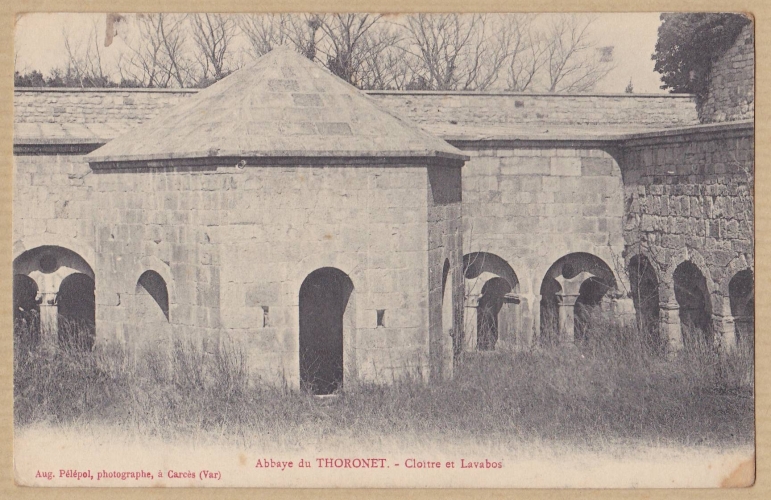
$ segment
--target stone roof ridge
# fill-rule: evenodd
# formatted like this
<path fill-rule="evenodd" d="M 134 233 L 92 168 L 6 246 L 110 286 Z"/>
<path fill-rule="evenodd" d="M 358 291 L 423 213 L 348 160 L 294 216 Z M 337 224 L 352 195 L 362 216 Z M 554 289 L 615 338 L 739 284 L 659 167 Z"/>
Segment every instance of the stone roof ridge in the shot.
<path fill-rule="evenodd" d="M 290 48 L 277 47 L 248 66 L 235 72 L 171 108 L 166 109 L 163 114 L 129 131 L 86 156 L 89 163 L 167 161 L 221 157 L 350 157 L 367 158 L 384 157 L 399 158 L 408 157 L 441 158 L 463 161 L 469 158 L 450 144 L 430 134 L 417 125 L 383 108 L 377 101 Z"/>

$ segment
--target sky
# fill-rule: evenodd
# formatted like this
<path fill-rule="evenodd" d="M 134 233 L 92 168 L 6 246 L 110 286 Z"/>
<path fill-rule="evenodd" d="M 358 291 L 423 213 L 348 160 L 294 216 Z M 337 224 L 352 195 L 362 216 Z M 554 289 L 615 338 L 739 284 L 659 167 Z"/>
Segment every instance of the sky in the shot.
<path fill-rule="evenodd" d="M 605 93 L 622 93 L 631 79 L 635 93 L 666 93 L 660 87 L 660 75 L 654 71 L 654 62 L 651 58 L 657 38 L 657 30 L 660 22 L 658 13 L 638 13 L 597 14 L 593 29 L 599 46 L 614 46 L 613 56 L 616 66 L 606 78 L 597 85 L 594 92 Z M 104 23 L 105 14 L 44 14 L 37 13 L 23 15 L 17 20 L 15 36 L 16 69 L 23 72 L 35 69 L 47 74 L 55 67 L 62 65 L 66 59 L 64 44 L 64 29 L 69 30 L 73 37 L 86 34 L 91 30 L 94 22 Z M 103 52 L 108 63 L 115 63 L 122 48 L 122 40 L 118 36 L 112 45 Z"/>

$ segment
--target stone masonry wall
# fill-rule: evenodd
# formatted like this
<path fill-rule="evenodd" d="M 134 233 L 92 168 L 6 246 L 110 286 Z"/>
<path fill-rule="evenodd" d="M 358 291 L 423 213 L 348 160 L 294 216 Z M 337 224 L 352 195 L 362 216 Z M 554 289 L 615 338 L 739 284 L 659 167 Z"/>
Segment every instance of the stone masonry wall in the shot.
<path fill-rule="evenodd" d="M 298 307 L 300 286 L 310 273 L 322 267 L 334 267 L 349 275 L 355 289 L 348 307 L 353 307 L 355 331 L 344 354 L 345 369 L 366 380 L 391 380 L 409 373 L 428 373 L 428 320 L 424 303 L 427 292 L 427 264 L 426 167 L 401 165 L 377 166 L 249 166 L 242 172 L 224 172 L 223 181 L 229 202 L 229 211 L 219 228 L 212 232 L 212 240 L 220 245 L 223 262 L 221 290 L 222 327 L 251 346 L 250 355 L 264 378 L 284 377 L 293 383 L 298 380 Z M 262 327 L 263 306 L 270 307 L 268 326 Z M 385 310 L 384 326 L 377 327 L 377 310 Z"/>
<path fill-rule="evenodd" d="M 623 251 L 622 221 L 624 212 L 622 179 L 618 164 L 610 154 L 599 149 L 547 148 L 530 147 L 522 149 L 509 148 L 465 150 L 472 158 L 463 169 L 464 253 L 485 252 L 494 254 L 508 262 L 515 272 L 520 283 L 522 330 L 528 337 L 539 325 L 540 288 L 546 272 L 555 261 L 569 253 L 586 252 L 602 258 L 612 270 Z"/>
<path fill-rule="evenodd" d="M 689 95 L 573 95 L 433 92 L 373 92 L 368 94 L 384 108 L 392 110 L 404 117 L 428 127 L 439 124 L 479 127 L 536 125 L 549 126 L 609 125 L 619 127 L 648 127 L 665 128 L 698 123 L 694 97 Z M 106 134 L 105 139 L 112 139 L 118 131 L 125 131 L 158 115 L 165 108 L 176 104 L 194 94 L 195 90 L 123 89 L 17 89 L 14 94 L 14 120 L 19 124 L 99 124 L 108 125 L 108 129 L 95 129 L 94 133 Z M 45 134 L 45 128 L 37 133 Z"/>
<path fill-rule="evenodd" d="M 375 99 L 386 109 L 390 109 L 420 124 L 432 125 L 440 123 L 488 127 L 509 125 L 522 127 L 529 124 L 541 126 L 551 125 L 564 126 L 599 125 L 615 125 L 625 127 L 639 127 L 654 126 L 658 128 L 682 126 L 698 122 L 694 98 L 689 95 L 636 95 L 632 94 L 614 95 L 506 94 L 435 92 L 370 92 L 371 97 Z"/>
<path fill-rule="evenodd" d="M 79 156 L 62 155 L 46 156 L 25 156 L 14 156 L 13 213 L 13 242 L 14 258 L 25 250 L 44 245 L 62 246 L 77 252 L 94 268 L 94 213 L 92 199 L 95 187 L 95 180 L 87 163 Z"/>
<path fill-rule="evenodd" d="M 703 122 L 708 123 L 750 119 L 754 118 L 754 79 L 755 65 L 754 24 L 750 23 L 743 28 L 733 45 L 712 64 L 708 95 L 700 107 L 700 117 Z"/>
<path fill-rule="evenodd" d="M 128 169 L 119 171 L 96 171 L 91 174 L 96 180 L 93 214 L 96 236 L 97 263 L 96 272 L 97 341 L 119 340 L 133 347 L 145 342 L 171 341 L 163 335 L 169 334 L 181 341 L 216 341 L 220 320 L 219 306 L 220 302 L 219 287 L 222 264 L 218 247 L 211 241 L 210 228 L 219 224 L 228 214 L 228 201 L 221 189 L 220 178 L 182 170 L 162 171 Z M 139 277 L 147 270 L 155 270 L 166 282 L 169 298 L 169 330 L 164 332 L 147 331 L 135 320 L 145 312 L 138 311 L 137 284 Z"/>
<path fill-rule="evenodd" d="M 427 283 L 426 167 L 397 166 L 381 168 L 363 166 L 303 167 L 273 165 L 247 168 L 221 167 L 207 171 L 178 169 L 160 171 L 132 170 L 95 173 L 99 181 L 98 246 L 98 335 L 130 335 L 131 309 L 124 299 L 134 293 L 138 277 L 148 265 L 168 269 L 173 334 L 178 337 L 194 334 L 214 340 L 222 333 L 247 347 L 250 365 L 262 380 L 299 385 L 298 306 L 300 285 L 311 272 L 323 267 L 336 267 L 350 276 L 355 288 L 348 307 L 353 308 L 355 331 L 347 333 L 353 349 L 346 349 L 346 369 L 365 379 L 391 380 L 408 372 L 427 373 L 428 321 L 425 306 Z M 376 327 L 377 309 L 387 310 L 385 327 Z"/>
<path fill-rule="evenodd" d="M 429 295 L 430 355 L 432 359 L 431 366 L 440 367 L 435 374 L 438 378 L 450 376 L 455 348 L 452 336 L 461 331 L 463 309 L 462 248 L 462 173 L 460 168 L 436 166 L 428 169 L 428 264 L 429 268 L 428 283 Z M 444 300 L 452 300 L 452 318 L 444 317 Z M 449 261 L 450 268 L 444 284 L 444 261 Z"/>
<path fill-rule="evenodd" d="M 731 315 L 728 300 L 728 282 L 739 271 L 753 268 L 753 202 L 754 144 L 752 127 L 723 125 L 666 137 L 641 138 L 627 142 L 621 162 L 624 179 L 625 207 L 624 233 L 627 260 L 639 253 L 644 254 L 658 271 L 660 303 L 673 302 L 673 272 L 681 262 L 688 260 L 695 264 L 706 278 L 713 313 L 719 317 Z"/>

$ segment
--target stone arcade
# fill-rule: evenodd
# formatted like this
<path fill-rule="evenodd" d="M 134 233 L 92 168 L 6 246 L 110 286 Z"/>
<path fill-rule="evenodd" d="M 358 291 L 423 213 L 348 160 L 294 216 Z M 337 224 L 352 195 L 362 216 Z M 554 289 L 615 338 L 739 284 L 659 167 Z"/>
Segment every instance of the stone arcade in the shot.
<path fill-rule="evenodd" d="M 67 319 L 95 324 L 95 342 L 118 339 L 131 345 L 154 344 L 185 336 L 211 343 L 226 334 L 246 346 L 251 369 L 265 381 L 285 381 L 323 394 L 337 389 L 347 376 L 386 382 L 411 373 L 430 378 L 451 376 L 454 356 L 461 350 L 526 349 L 540 338 L 566 344 L 583 339 L 596 307 L 638 320 L 667 353 L 674 353 L 683 346 L 683 325 L 697 327 L 726 350 L 753 334 L 753 35 L 749 25 L 714 66 L 708 98 L 699 103 L 689 95 L 557 95 L 434 92 L 360 92 L 298 55 L 280 49 L 205 90 L 23 89 L 15 91 L 14 311 L 38 311 L 46 338 L 63 337 Z"/>

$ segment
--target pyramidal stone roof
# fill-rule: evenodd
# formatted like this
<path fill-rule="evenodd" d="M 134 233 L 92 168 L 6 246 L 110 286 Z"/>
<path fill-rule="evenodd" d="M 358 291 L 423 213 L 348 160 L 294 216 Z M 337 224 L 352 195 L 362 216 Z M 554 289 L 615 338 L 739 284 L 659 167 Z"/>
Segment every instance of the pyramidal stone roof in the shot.
<path fill-rule="evenodd" d="M 459 150 L 415 125 L 380 108 L 373 99 L 306 58 L 289 49 L 278 48 L 265 55 L 250 67 L 239 70 L 146 123 L 116 138 L 86 156 L 88 163 L 157 162 L 163 164 L 173 160 L 258 157 L 431 158 L 461 161 L 469 159 Z"/>

